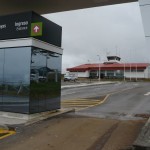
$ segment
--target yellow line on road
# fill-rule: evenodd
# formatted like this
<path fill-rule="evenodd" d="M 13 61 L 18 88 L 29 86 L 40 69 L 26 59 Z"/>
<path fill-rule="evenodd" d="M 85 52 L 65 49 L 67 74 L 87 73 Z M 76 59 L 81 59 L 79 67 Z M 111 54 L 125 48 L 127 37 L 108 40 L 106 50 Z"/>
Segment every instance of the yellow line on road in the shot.
<path fill-rule="evenodd" d="M 11 131 L 3 129 L 0 129 L 0 140 L 1 140 L 16 133 L 15 131 Z"/>
<path fill-rule="evenodd" d="M 98 103 L 94 105 L 92 105 L 88 107 L 79 109 L 80 110 L 76 110 L 79 111 L 84 110 L 89 108 L 97 106 L 102 104 L 107 100 L 110 95 L 111 94 L 107 94 L 105 98 L 101 101 Z"/>
<path fill-rule="evenodd" d="M 82 103 L 89 102 L 99 102 L 100 100 L 95 101 L 97 100 L 86 100 L 88 101 L 84 100 L 85 101 L 77 100 L 69 100 L 67 101 L 62 101 L 62 103 L 65 102 L 66 103 L 67 102 L 71 102 L 69 103 L 74 102 L 84 102 Z"/>
<path fill-rule="evenodd" d="M 65 101 L 61 101 L 64 102 L 99 102 L 101 100 L 83 100 L 85 101 L 79 100 L 69 100 Z"/>
<path fill-rule="evenodd" d="M 82 102 L 74 101 L 72 102 L 63 102 L 60 104 L 93 104 L 97 103 L 95 104 L 99 103 L 99 101 L 97 102 L 92 102 L 86 101 L 88 102 Z"/>
<path fill-rule="evenodd" d="M 63 105 L 76 105 L 80 104 L 91 105 L 99 103 L 100 102 L 94 103 L 80 103 L 75 102 L 71 103 L 60 103 Z"/>
<path fill-rule="evenodd" d="M 95 101 L 99 102 L 99 100 L 91 99 L 72 99 L 68 100 L 62 100 L 62 102 L 66 102 L 70 101 L 68 102 L 75 101 L 84 101 L 82 102 L 91 101 Z"/>
<path fill-rule="evenodd" d="M 71 106 L 73 107 L 67 106 L 69 107 L 66 106 L 65 108 L 71 108 L 76 109 L 87 108 L 89 106 L 73 106 L 75 107 Z"/>
<path fill-rule="evenodd" d="M 108 96 L 107 94 L 103 100 L 102 101 L 100 97 L 99 101 L 98 99 L 82 99 L 80 98 L 78 99 L 64 100 L 61 102 L 61 106 L 65 108 L 67 108 L 71 107 L 76 109 L 76 111 L 78 111 L 90 108 L 96 106 L 103 104 L 107 99 L 110 95 L 109 93 Z"/>
<path fill-rule="evenodd" d="M 82 100 L 82 98 L 67 100 L 63 100 L 61 103 L 62 106 L 65 107 L 69 108 L 70 107 L 76 108 L 76 111 L 79 111 L 87 109 L 93 107 L 100 105 L 104 103 L 105 103 L 109 96 L 115 94 L 120 93 L 124 91 L 126 91 L 134 88 L 125 88 L 127 89 L 123 89 L 119 91 L 111 92 L 105 96 L 106 97 L 102 100 L 88 99 L 89 98 L 85 99 L 83 98 Z M 83 107 L 81 108 L 77 109 L 79 108 L 77 107 Z"/>

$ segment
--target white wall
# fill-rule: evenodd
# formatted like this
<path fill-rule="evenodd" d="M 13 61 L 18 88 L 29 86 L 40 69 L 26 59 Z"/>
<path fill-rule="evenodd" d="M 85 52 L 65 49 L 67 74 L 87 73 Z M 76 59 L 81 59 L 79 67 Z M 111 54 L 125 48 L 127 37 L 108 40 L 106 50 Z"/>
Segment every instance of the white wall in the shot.
<path fill-rule="evenodd" d="M 145 78 L 150 78 L 150 66 L 148 66 L 145 71 Z"/>
<path fill-rule="evenodd" d="M 76 74 L 77 77 L 86 77 L 84 78 L 89 77 L 89 71 L 84 71 L 86 72 L 69 72 L 69 74 Z"/>
<path fill-rule="evenodd" d="M 78 77 L 85 77 L 85 78 L 89 77 L 89 71 L 84 71 L 86 72 L 67 72 L 66 75 L 74 74 Z"/>
<path fill-rule="evenodd" d="M 129 73 L 131 72 L 125 72 L 125 77 L 127 78 L 131 78 L 129 77 L 134 78 L 145 78 L 146 74 L 145 76 L 145 72 L 136 72 L 138 73 L 134 72 Z"/>
<path fill-rule="evenodd" d="M 78 72 L 78 77 L 89 77 L 89 71 L 85 71 L 87 72 Z"/>
<path fill-rule="evenodd" d="M 144 72 L 136 72 L 138 73 L 134 72 L 129 73 L 131 72 L 125 72 L 125 76 L 126 78 L 130 78 L 131 75 L 131 78 L 150 78 L 150 65 L 148 68 L 147 66 L 147 70 L 146 68 Z M 87 72 L 71 72 L 71 74 L 76 74 L 76 76 L 86 78 L 90 77 L 89 76 L 89 71 L 85 71 Z"/>
<path fill-rule="evenodd" d="M 142 17 L 143 23 L 145 34 L 146 41 L 147 43 L 147 49 L 150 50 L 150 0 L 139 0 L 139 3 Z"/>

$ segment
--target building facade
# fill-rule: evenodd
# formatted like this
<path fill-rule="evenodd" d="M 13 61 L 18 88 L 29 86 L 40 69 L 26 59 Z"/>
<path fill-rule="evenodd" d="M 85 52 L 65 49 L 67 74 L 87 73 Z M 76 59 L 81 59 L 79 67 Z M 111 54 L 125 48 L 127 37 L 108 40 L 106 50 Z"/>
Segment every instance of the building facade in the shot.
<path fill-rule="evenodd" d="M 100 77 L 103 78 L 128 78 L 137 79 L 135 78 L 141 79 L 150 78 L 150 64 L 148 63 L 122 63 L 120 62 L 121 58 L 116 56 L 109 56 L 107 57 L 108 61 L 103 63 L 97 64 L 85 64 L 71 68 L 67 68 L 67 72 L 68 71 L 75 74 L 80 78 L 98 78 L 100 73 Z"/>

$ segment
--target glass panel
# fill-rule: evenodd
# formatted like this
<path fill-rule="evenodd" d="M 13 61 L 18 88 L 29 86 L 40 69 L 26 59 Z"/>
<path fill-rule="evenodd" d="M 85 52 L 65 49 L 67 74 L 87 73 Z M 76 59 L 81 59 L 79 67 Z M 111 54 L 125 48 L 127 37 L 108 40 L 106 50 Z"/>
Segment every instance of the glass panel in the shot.
<path fill-rule="evenodd" d="M 3 94 L 2 96 L 3 92 L 3 77 L 4 63 L 4 49 L 0 49 L 0 110 L 1 112 L 3 107 L 2 106 L 3 102 L 2 104 L 2 100 Z"/>
<path fill-rule="evenodd" d="M 3 99 L 3 110 L 5 111 L 23 113 L 29 113 L 29 95 L 30 75 L 30 66 L 31 52 L 31 48 L 29 47 L 21 47 L 17 48 L 11 48 L 5 49 L 4 54 L 5 58 L 4 67 L 4 80 Z"/>
<path fill-rule="evenodd" d="M 60 107 L 60 97 L 61 77 L 61 55 L 59 55 L 55 53 L 43 50 L 37 48 L 33 48 L 32 50 L 31 57 L 31 73 L 30 77 L 31 81 L 30 90 L 30 112 L 32 113 L 45 111 L 59 109 Z"/>
<path fill-rule="evenodd" d="M 46 83 L 47 88 L 45 89 L 47 89 L 46 94 L 46 110 L 50 110 L 59 109 L 60 107 L 60 101 L 61 85 L 61 55 L 59 55 L 55 53 L 48 52 L 47 55 L 46 59 L 47 63 L 47 67 L 50 69 L 47 73 L 47 85 Z"/>
<path fill-rule="evenodd" d="M 98 78 L 98 74 L 97 70 L 92 70 L 91 69 L 89 78 L 93 79 L 94 78 Z"/>
<path fill-rule="evenodd" d="M 114 73 L 116 73 L 116 78 L 123 78 L 124 74 L 124 71 L 120 70 L 118 70 Z"/>
<path fill-rule="evenodd" d="M 114 76 L 114 71 L 112 70 L 107 70 L 107 73 L 106 78 L 113 78 Z"/>

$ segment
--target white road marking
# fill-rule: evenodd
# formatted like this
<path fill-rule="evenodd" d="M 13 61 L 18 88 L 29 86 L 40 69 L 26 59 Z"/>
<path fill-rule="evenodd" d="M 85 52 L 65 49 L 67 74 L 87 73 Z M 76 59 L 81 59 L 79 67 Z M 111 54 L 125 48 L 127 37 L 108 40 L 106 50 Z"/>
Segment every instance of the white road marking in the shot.
<path fill-rule="evenodd" d="M 150 92 L 145 93 L 147 94 L 143 94 L 146 96 L 150 95 Z"/>
<path fill-rule="evenodd" d="M 61 93 L 61 96 L 74 94 L 78 92 L 74 92 L 66 93 L 68 92 L 64 93 Z"/>

